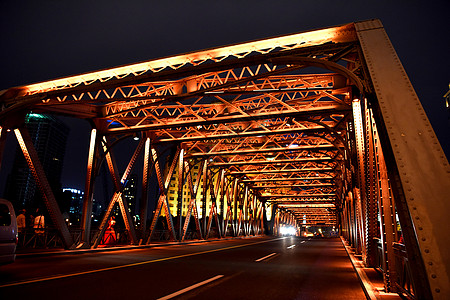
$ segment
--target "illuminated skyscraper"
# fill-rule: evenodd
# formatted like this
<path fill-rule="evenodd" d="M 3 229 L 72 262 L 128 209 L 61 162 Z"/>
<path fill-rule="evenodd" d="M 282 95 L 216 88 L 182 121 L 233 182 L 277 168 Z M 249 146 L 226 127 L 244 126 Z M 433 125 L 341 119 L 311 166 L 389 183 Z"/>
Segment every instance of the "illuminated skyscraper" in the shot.
<path fill-rule="evenodd" d="M 131 174 L 129 178 L 123 191 L 123 197 L 126 202 L 127 202 L 128 208 L 130 215 L 135 215 L 136 202 L 137 184 L 137 175 L 135 174 Z"/>
<path fill-rule="evenodd" d="M 48 180 L 57 200 L 63 197 L 59 197 L 62 192 L 60 181 L 66 145 L 69 128 L 59 120 L 51 116 L 31 113 L 26 117 L 25 123 Z M 32 209 L 41 206 L 41 197 L 36 183 L 19 147 L 16 151 L 15 157 L 11 173 L 8 177 L 8 182 L 5 192 L 5 196 L 15 204 L 18 208 L 22 207 Z M 70 209 L 64 204 L 60 203 L 61 210 L 64 211 Z"/>

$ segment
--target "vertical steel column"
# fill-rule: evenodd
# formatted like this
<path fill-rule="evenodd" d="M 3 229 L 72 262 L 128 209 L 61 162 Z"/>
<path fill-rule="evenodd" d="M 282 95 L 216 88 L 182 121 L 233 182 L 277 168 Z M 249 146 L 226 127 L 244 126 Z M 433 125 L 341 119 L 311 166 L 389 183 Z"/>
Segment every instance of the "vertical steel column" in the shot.
<path fill-rule="evenodd" d="M 365 222 L 366 208 L 365 179 L 365 158 L 364 123 L 362 117 L 361 103 L 359 99 L 354 99 L 352 103 L 355 138 L 358 172 L 357 180 L 359 189 L 356 195 L 356 204 L 358 217 L 357 218 L 359 226 L 359 242 L 360 247 L 357 247 L 358 251 L 361 248 L 362 257 L 365 264 L 367 263 L 366 234 L 366 226 Z"/>
<path fill-rule="evenodd" d="M 244 231 L 244 235 L 249 235 L 248 218 L 248 202 L 249 192 L 248 187 L 246 184 L 244 187 L 244 197 L 242 207 L 242 223 Z"/>
<path fill-rule="evenodd" d="M 397 241 L 396 236 L 396 230 L 394 206 L 391 193 L 387 169 L 380 143 L 377 134 L 375 124 L 373 124 L 374 128 L 376 161 L 378 168 L 378 174 L 379 195 L 378 202 L 381 219 L 380 227 L 385 268 L 384 269 L 384 282 L 386 291 L 396 291 L 394 283 L 397 281 L 397 276 L 395 266 L 393 243 Z"/>
<path fill-rule="evenodd" d="M 227 211 L 228 212 L 224 213 L 224 220 L 223 231 L 224 231 L 223 235 L 224 237 L 227 235 L 229 222 L 232 218 L 232 198 L 231 191 L 234 187 L 234 182 L 233 180 L 229 180 L 229 182 L 227 185 L 226 189 L 227 207 Z M 234 231 L 232 224 L 231 225 L 232 232 Z"/>
<path fill-rule="evenodd" d="M 349 215 L 348 202 L 346 201 L 344 201 L 344 205 L 343 210 L 342 212 L 344 221 L 343 225 L 344 229 L 344 236 L 347 241 L 349 241 L 351 240 L 351 236 L 350 219 Z"/>
<path fill-rule="evenodd" d="M 150 168 L 149 169 L 150 161 L 150 137 L 146 136 L 145 137 L 144 155 L 143 168 L 142 194 L 140 205 L 140 212 L 141 224 L 140 228 L 141 238 L 140 244 L 146 235 L 146 228 L 148 209 L 148 190 L 149 186 Z"/>
<path fill-rule="evenodd" d="M 82 232 L 81 241 L 77 247 L 78 248 L 90 248 L 91 221 L 92 217 L 93 194 L 94 192 L 95 176 L 97 164 L 96 153 L 98 150 L 100 140 L 97 136 L 97 130 L 92 128 L 91 132 L 90 143 L 88 157 L 86 178 L 85 185 L 85 191 L 83 199 L 83 209 L 81 225 L 82 227 Z"/>
<path fill-rule="evenodd" d="M 177 204 L 177 213 L 178 217 L 177 228 L 179 240 L 181 241 L 182 237 L 182 230 L 183 218 L 182 213 L 183 203 L 183 199 L 184 173 L 184 149 L 182 149 L 180 144 L 180 150 L 178 166 L 178 191 Z"/>
<path fill-rule="evenodd" d="M 275 214 L 273 231 L 274 235 L 278 236 L 279 234 L 280 218 L 280 211 L 277 209 Z"/>
<path fill-rule="evenodd" d="M 348 192 L 347 200 L 349 204 L 348 209 L 349 207 L 349 214 L 351 238 L 351 244 L 353 248 L 357 248 L 357 228 L 355 214 L 355 203 L 354 198 L 352 192 Z"/>
<path fill-rule="evenodd" d="M 257 211 L 256 206 L 256 196 L 253 194 L 251 194 L 251 200 L 248 202 L 250 203 L 249 208 L 249 234 L 251 235 L 253 231 L 253 235 L 256 235 L 256 215 Z"/>
<path fill-rule="evenodd" d="M 220 177 L 219 190 L 220 202 L 219 206 L 220 216 L 221 216 L 219 221 L 221 225 L 220 226 L 222 230 L 221 233 L 221 237 L 225 236 L 226 228 L 224 227 L 225 213 L 225 197 L 226 193 L 225 188 L 225 170 L 221 168 L 220 173 Z"/>
<path fill-rule="evenodd" d="M 238 179 L 236 179 L 235 184 L 235 189 L 233 195 L 234 195 L 233 202 L 234 215 L 233 219 L 234 229 L 235 236 L 239 236 L 240 232 L 240 222 L 239 218 L 240 216 L 240 212 L 239 207 L 240 201 L 239 184 Z"/>
<path fill-rule="evenodd" d="M 202 230 L 205 235 L 204 237 L 206 240 L 207 224 L 207 216 L 206 218 L 207 210 L 207 202 L 208 182 L 209 177 L 208 174 L 208 167 L 207 160 L 205 160 L 203 166 L 202 174 L 203 182 L 202 193 L 203 191 L 202 198 L 202 220 L 203 226 Z"/>
<path fill-rule="evenodd" d="M 378 209 L 377 205 L 378 197 L 378 190 L 377 173 L 375 157 L 371 110 L 366 105 L 365 114 L 366 124 L 365 129 L 366 127 L 366 191 L 367 207 L 366 211 L 367 229 L 367 241 L 366 245 L 367 257 L 367 267 L 373 267 L 376 265 L 377 245 L 375 238 L 380 234 L 377 226 L 378 218 Z"/>
<path fill-rule="evenodd" d="M 66 224 L 64 221 L 58 205 L 47 179 L 43 168 L 40 162 L 37 151 L 35 149 L 27 130 L 25 127 L 16 129 L 14 131 L 28 165 L 43 197 L 44 202 L 50 215 L 52 221 L 60 235 L 65 249 L 70 249 L 73 245 L 73 241 Z"/>

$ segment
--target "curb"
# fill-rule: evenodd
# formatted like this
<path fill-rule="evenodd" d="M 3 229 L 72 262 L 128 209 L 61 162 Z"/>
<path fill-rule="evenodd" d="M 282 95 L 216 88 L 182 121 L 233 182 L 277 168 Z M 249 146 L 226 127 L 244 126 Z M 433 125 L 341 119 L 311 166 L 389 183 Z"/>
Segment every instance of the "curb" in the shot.
<path fill-rule="evenodd" d="M 367 299 L 370 300 L 376 300 L 380 299 L 380 298 L 376 296 L 374 286 L 372 285 L 364 271 L 361 269 L 360 262 L 357 261 L 354 256 L 349 250 L 342 236 L 340 238 L 343 245 L 351 261 L 353 267 L 357 275 Z"/>

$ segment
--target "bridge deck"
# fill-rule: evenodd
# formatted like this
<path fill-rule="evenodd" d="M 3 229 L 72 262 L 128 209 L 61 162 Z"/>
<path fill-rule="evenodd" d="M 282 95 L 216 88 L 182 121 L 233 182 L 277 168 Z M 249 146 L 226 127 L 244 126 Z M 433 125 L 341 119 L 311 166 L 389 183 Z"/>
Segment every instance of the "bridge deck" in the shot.
<path fill-rule="evenodd" d="M 366 299 L 365 294 L 342 242 L 338 239 L 254 238 L 192 243 L 184 246 L 154 245 L 153 247 L 131 250 L 127 247 L 109 251 L 105 249 L 83 250 L 84 255 L 70 255 L 78 251 L 68 251 L 34 252 L 30 255 L 23 252 L 18 257 L 16 263 L 0 267 L 0 294 L 25 297 L 46 291 L 45 299 L 75 299 L 82 296 L 91 299 L 101 298 L 142 297 L 157 299 L 214 278 L 214 282 L 206 282 L 200 287 L 184 292 L 183 297 L 193 297 L 197 299 L 225 298 L 230 299 L 304 299 L 308 298 L 327 299 Z M 378 299 L 391 299 L 390 295 L 378 295 Z M 74 289 L 71 293 L 64 292 L 66 288 Z"/>

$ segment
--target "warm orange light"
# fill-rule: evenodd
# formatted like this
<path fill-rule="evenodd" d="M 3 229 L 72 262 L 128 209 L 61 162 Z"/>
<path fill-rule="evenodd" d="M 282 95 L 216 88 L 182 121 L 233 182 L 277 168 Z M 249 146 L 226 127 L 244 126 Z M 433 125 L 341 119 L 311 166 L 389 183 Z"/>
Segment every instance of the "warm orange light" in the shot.
<path fill-rule="evenodd" d="M 279 205 L 283 207 L 298 208 L 335 208 L 335 205 L 330 203 L 326 203 L 322 204 L 281 204 Z"/>
<path fill-rule="evenodd" d="M 237 58 L 241 58 L 246 56 L 253 52 L 264 53 L 272 52 L 275 48 L 284 50 L 319 45 L 328 42 L 343 42 L 356 40 L 355 36 L 351 34 L 341 34 L 341 33 L 350 31 L 354 32 L 354 27 L 350 24 L 343 26 L 323 29 L 255 41 L 246 43 L 216 48 L 180 55 L 133 64 L 69 77 L 24 86 L 28 93 L 32 94 L 34 93 L 76 86 L 82 84 L 88 85 L 94 82 L 99 81 L 103 82 L 113 78 L 121 78 L 131 74 L 136 76 L 147 72 L 151 72 L 155 73 L 167 69 L 177 69 L 188 64 L 197 65 L 207 61 L 220 61 L 228 57 L 233 56 Z"/>

